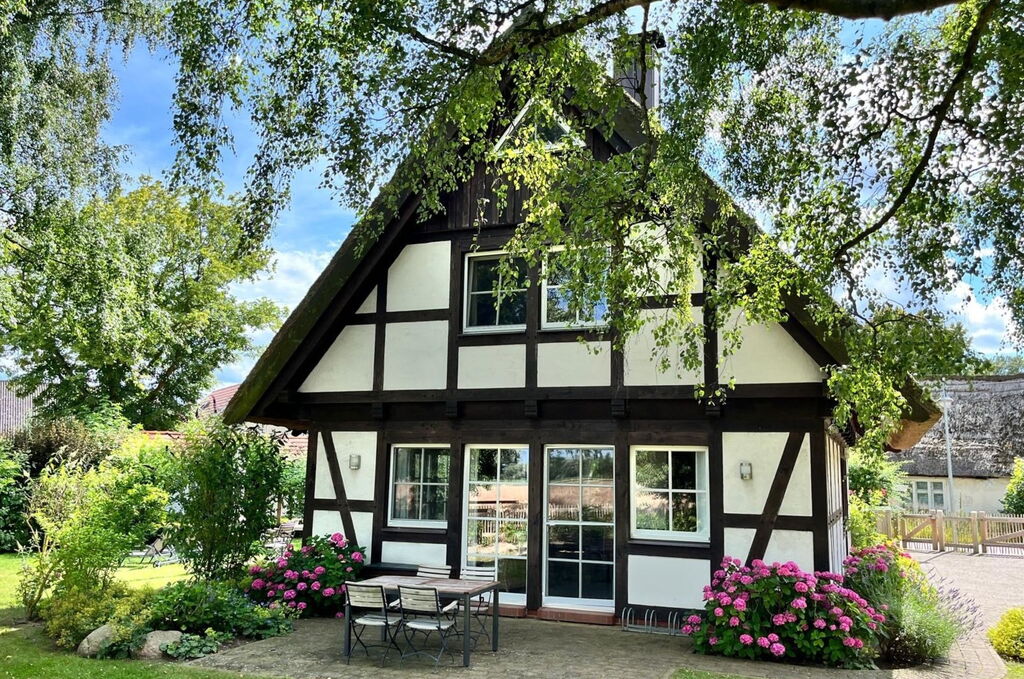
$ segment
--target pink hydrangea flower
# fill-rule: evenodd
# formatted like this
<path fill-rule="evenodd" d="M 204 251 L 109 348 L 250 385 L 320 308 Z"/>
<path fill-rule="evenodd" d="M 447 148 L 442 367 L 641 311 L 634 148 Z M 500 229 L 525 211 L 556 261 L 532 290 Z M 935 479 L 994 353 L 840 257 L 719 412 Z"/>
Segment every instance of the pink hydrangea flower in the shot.
<path fill-rule="evenodd" d="M 283 598 L 287 600 L 291 600 L 295 598 L 297 594 L 298 593 L 294 590 L 288 590 L 284 592 Z"/>
<path fill-rule="evenodd" d="M 321 594 L 325 597 L 332 597 L 336 593 L 334 588 L 328 587 L 322 590 Z"/>
<path fill-rule="evenodd" d="M 739 618 L 736 616 L 732 616 L 729 620 L 729 624 L 732 628 L 733 627 L 739 626 L 740 622 Z"/>
<path fill-rule="evenodd" d="M 688 624 L 682 626 L 681 630 L 683 634 L 688 635 L 692 634 L 693 630 L 692 626 Z"/>
<path fill-rule="evenodd" d="M 724 614 L 724 610 L 720 607 L 716 607 L 714 610 L 714 615 L 717 617 L 722 617 Z"/>
<path fill-rule="evenodd" d="M 774 633 L 769 633 L 771 634 L 767 635 L 767 639 L 771 642 L 778 642 L 780 638 L 779 637 L 778 635 Z"/>
<path fill-rule="evenodd" d="M 267 598 L 272 598 L 276 596 L 276 590 L 273 589 L 269 589 L 266 593 Z"/>
<path fill-rule="evenodd" d="M 318 575 L 318 576 L 323 574 L 326 570 L 323 566 L 316 566 L 313 572 L 314 574 Z"/>
<path fill-rule="evenodd" d="M 339 618 L 339 619 L 344 617 L 344 613 L 339 611 L 335 614 L 335 618 Z"/>
<path fill-rule="evenodd" d="M 319 581 L 314 581 L 310 586 L 310 588 L 314 591 L 318 591 L 320 590 L 322 585 Z"/>
<path fill-rule="evenodd" d="M 276 563 L 279 568 L 286 568 L 288 565 L 288 560 L 284 558 L 279 558 Z"/>
<path fill-rule="evenodd" d="M 752 636 L 748 634 L 743 634 L 739 636 L 739 641 L 744 645 L 751 645 L 754 640 Z"/>
<path fill-rule="evenodd" d="M 308 584 L 305 582 L 298 582 L 296 585 L 296 589 L 300 591 L 304 591 L 308 588 Z"/>
<path fill-rule="evenodd" d="M 258 579 L 253 580 L 250 586 L 252 590 L 261 590 L 265 586 L 265 582 L 261 579 L 257 578 Z"/>
<path fill-rule="evenodd" d="M 768 648 L 771 642 L 766 637 L 762 636 L 757 639 L 757 644 L 764 648 Z"/>
<path fill-rule="evenodd" d="M 304 610 L 309 605 L 305 602 L 298 602 L 297 605 L 298 610 Z"/>
<path fill-rule="evenodd" d="M 352 553 L 352 559 L 357 562 L 362 562 L 363 560 L 363 555 L 362 553 L 357 551 Z"/>
<path fill-rule="evenodd" d="M 795 599 L 791 602 L 791 606 L 796 609 L 805 609 L 807 606 L 806 598 L 800 597 Z"/>
<path fill-rule="evenodd" d="M 804 581 L 798 581 L 794 586 L 797 592 L 801 593 L 805 593 L 809 590 L 809 586 Z"/>
<path fill-rule="evenodd" d="M 783 655 L 786 650 L 784 645 L 776 642 L 771 645 L 769 650 L 774 656 L 778 657 Z"/>
<path fill-rule="evenodd" d="M 344 540 L 344 536 L 340 533 L 336 532 L 329 537 L 329 540 L 334 543 L 340 542 Z"/>
<path fill-rule="evenodd" d="M 742 612 L 746 610 L 746 601 L 743 599 L 736 599 L 733 604 L 737 611 Z"/>
<path fill-rule="evenodd" d="M 688 617 L 687 621 L 691 624 L 696 624 L 700 623 L 701 619 L 699 615 L 693 614 Z"/>
<path fill-rule="evenodd" d="M 824 619 L 818 618 L 813 621 L 813 626 L 818 629 L 822 629 L 825 628 L 827 623 Z"/>
<path fill-rule="evenodd" d="M 249 572 L 250 574 L 255 575 L 260 574 L 262 570 L 260 566 L 255 564 L 251 566 L 250 565 Z"/>
<path fill-rule="evenodd" d="M 708 639 L 708 644 L 712 646 L 717 645 L 718 641 L 718 637 L 713 636 Z"/>

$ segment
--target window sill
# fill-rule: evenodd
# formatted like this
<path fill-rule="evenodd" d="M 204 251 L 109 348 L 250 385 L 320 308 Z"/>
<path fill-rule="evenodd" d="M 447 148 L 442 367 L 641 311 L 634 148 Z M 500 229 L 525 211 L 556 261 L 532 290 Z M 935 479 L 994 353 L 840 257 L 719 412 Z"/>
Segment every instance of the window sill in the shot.
<path fill-rule="evenodd" d="M 628 541 L 632 545 L 659 547 L 684 547 L 710 549 L 711 547 L 709 538 L 661 538 L 637 537 L 631 536 Z"/>
<path fill-rule="evenodd" d="M 502 326 L 478 328 L 462 328 L 461 336 L 473 336 L 490 335 L 505 334 L 526 333 L 526 325 L 521 326 Z"/>
<path fill-rule="evenodd" d="M 447 532 L 447 522 L 390 522 L 383 529 L 385 532 L 390 531 L 407 533 L 412 532 L 427 534 L 443 534 Z"/>

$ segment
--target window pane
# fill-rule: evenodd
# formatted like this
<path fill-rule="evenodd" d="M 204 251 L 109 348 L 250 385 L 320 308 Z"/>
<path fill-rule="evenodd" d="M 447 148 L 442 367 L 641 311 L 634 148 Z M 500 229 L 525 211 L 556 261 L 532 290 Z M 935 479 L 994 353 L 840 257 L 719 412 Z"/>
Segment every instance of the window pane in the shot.
<path fill-rule="evenodd" d="M 434 448 L 428 448 L 423 450 L 424 464 L 423 482 L 446 483 L 448 479 L 449 455 L 448 449 Z"/>
<path fill-rule="evenodd" d="M 582 578 L 583 584 L 581 596 L 588 599 L 613 599 L 613 566 L 609 564 L 597 564 L 583 563 L 582 568 Z"/>
<path fill-rule="evenodd" d="M 394 482 L 420 481 L 420 473 L 421 449 L 411 448 L 394 448 Z"/>
<path fill-rule="evenodd" d="M 446 518 L 446 509 L 447 485 L 427 485 L 422 487 L 423 502 L 420 519 L 424 520 L 437 521 L 444 521 Z"/>
<path fill-rule="evenodd" d="M 668 508 L 670 495 L 666 492 L 638 492 L 634 498 L 636 505 L 636 523 L 635 528 L 641 530 L 668 530 L 669 524 L 669 515 Z"/>
<path fill-rule="evenodd" d="M 696 532 L 698 528 L 698 518 L 697 495 L 690 493 L 672 493 L 672 530 L 682 532 Z"/>
<path fill-rule="evenodd" d="M 926 481 L 916 481 L 916 486 L 918 490 L 926 491 L 928 489 L 928 485 Z"/>
<path fill-rule="evenodd" d="M 580 526 L 576 525 L 571 525 L 567 526 L 548 526 L 548 533 L 549 542 L 548 549 L 548 556 L 552 558 L 579 559 L 580 552 L 579 535 Z"/>
<path fill-rule="evenodd" d="M 697 481 L 696 458 L 697 454 L 693 451 L 672 451 L 672 489 L 697 489 Z"/>
<path fill-rule="evenodd" d="M 497 296 L 493 294 L 486 293 L 482 294 L 473 294 L 469 295 L 468 306 L 468 319 L 467 324 L 471 327 L 480 327 L 495 326 L 497 323 Z"/>
<path fill-rule="evenodd" d="M 579 597 L 579 561 L 568 562 L 554 561 L 548 561 L 548 595 L 573 598 Z"/>
<path fill-rule="evenodd" d="M 495 449 L 474 449 L 470 450 L 470 464 L 469 477 L 470 481 L 495 481 L 497 478 L 497 467 L 498 451 Z"/>
<path fill-rule="evenodd" d="M 499 559 L 497 572 L 498 580 L 503 586 L 502 592 L 522 594 L 526 594 L 527 566 L 527 561 L 524 559 L 504 559 Z"/>
<path fill-rule="evenodd" d="M 476 292 L 485 291 L 490 292 L 498 290 L 498 286 L 499 274 L 498 270 L 499 260 L 496 258 L 479 258 L 475 257 L 470 259 L 470 292 Z"/>
<path fill-rule="evenodd" d="M 604 561 L 614 561 L 614 530 L 612 526 L 582 526 L 582 556 L 583 560 Z"/>
<path fill-rule="evenodd" d="M 528 456 L 529 452 L 527 448 L 510 448 L 506 449 L 502 449 L 500 454 L 501 462 L 501 483 L 518 482 L 524 482 L 527 480 L 528 468 Z"/>
<path fill-rule="evenodd" d="M 936 508 L 940 508 L 944 506 L 944 494 L 940 492 L 933 494 L 933 502 L 935 503 L 932 505 Z"/>
<path fill-rule="evenodd" d="M 579 483 L 579 449 L 567 449 L 553 448 L 548 450 L 549 481 L 552 483 L 565 482 Z"/>
<path fill-rule="evenodd" d="M 927 508 L 929 505 L 929 498 L 927 493 L 917 493 L 917 503 L 922 507 Z"/>
<path fill-rule="evenodd" d="M 527 550 L 527 523 L 523 521 L 501 521 L 498 525 L 498 537 L 497 552 L 499 556 L 526 556 Z"/>
<path fill-rule="evenodd" d="M 562 293 L 561 288 L 548 288 L 546 291 L 547 304 L 545 322 L 552 324 L 567 324 L 575 322 L 575 317 L 569 310 L 568 298 Z"/>
<path fill-rule="evenodd" d="M 496 526 L 496 522 L 491 520 L 479 520 L 469 519 L 467 526 L 467 554 L 493 554 L 495 548 Z"/>
<path fill-rule="evenodd" d="M 635 464 L 636 484 L 641 487 L 648 488 L 668 488 L 668 451 L 646 451 L 640 450 L 635 453 Z"/>
<path fill-rule="evenodd" d="M 944 490 L 944 486 L 943 482 L 939 481 L 935 482 L 932 482 L 932 490 L 935 491 L 941 492 Z"/>
<path fill-rule="evenodd" d="M 500 297 L 498 325 L 522 325 L 526 323 L 526 291 L 519 291 L 517 292 L 503 292 Z"/>
<path fill-rule="evenodd" d="M 548 519 L 554 521 L 578 521 L 580 517 L 580 486 L 557 486 L 549 485 L 548 498 Z"/>
<path fill-rule="evenodd" d="M 583 449 L 581 453 L 582 457 L 582 484 L 613 484 L 614 480 L 613 471 L 614 458 L 612 449 Z"/>
<path fill-rule="evenodd" d="M 529 518 L 527 513 L 528 505 L 528 486 L 524 485 L 508 485 L 502 484 L 500 491 L 500 498 L 499 513 L 502 518 L 525 520 Z"/>
<path fill-rule="evenodd" d="M 419 485 L 406 483 L 396 483 L 394 487 L 393 496 L 393 507 L 392 516 L 397 519 L 419 519 Z"/>
<path fill-rule="evenodd" d="M 496 517 L 498 505 L 497 498 L 497 490 L 494 484 L 479 484 L 471 483 L 469 488 L 467 508 L 469 517 L 483 517 L 492 518 Z"/>
<path fill-rule="evenodd" d="M 612 487 L 583 487 L 582 517 L 583 521 L 612 523 L 614 515 L 614 493 Z"/>

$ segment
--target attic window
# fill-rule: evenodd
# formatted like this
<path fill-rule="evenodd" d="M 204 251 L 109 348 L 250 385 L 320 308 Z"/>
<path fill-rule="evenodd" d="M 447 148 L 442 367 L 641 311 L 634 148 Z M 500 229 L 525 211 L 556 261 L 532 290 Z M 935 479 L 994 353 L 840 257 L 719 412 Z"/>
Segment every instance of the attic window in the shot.
<path fill-rule="evenodd" d="M 519 113 L 495 145 L 494 152 L 500 151 L 509 143 L 509 139 L 526 125 L 532 126 L 532 133 L 536 139 L 544 144 L 546 148 L 551 149 L 561 148 L 569 144 L 578 143 L 572 139 L 569 125 L 562 119 L 557 117 L 553 120 L 548 119 L 543 121 L 527 120 L 527 115 L 533 105 L 532 99 Z"/>
<path fill-rule="evenodd" d="M 467 266 L 465 305 L 465 329 L 469 331 L 524 330 L 526 321 L 526 263 L 520 259 L 513 260 L 514 273 L 510 276 L 501 267 L 505 255 L 498 253 L 488 253 L 480 255 L 468 255 Z"/>

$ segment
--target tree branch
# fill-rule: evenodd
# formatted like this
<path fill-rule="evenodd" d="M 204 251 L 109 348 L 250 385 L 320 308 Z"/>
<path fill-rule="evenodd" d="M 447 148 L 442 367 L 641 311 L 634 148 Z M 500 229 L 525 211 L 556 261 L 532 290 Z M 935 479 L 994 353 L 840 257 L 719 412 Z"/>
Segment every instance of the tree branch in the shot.
<path fill-rule="evenodd" d="M 477 55 L 474 53 L 456 46 L 445 43 L 432 38 L 424 34 L 416 28 L 412 27 L 406 32 L 410 37 L 419 42 L 429 46 L 441 52 L 465 61 L 473 62 L 477 60 Z"/>
<path fill-rule="evenodd" d="M 886 211 L 870 226 L 851 239 L 842 244 L 834 253 L 833 260 L 838 263 L 844 260 L 849 251 L 883 228 L 896 214 L 912 193 L 917 183 L 923 174 L 934 152 L 938 137 L 957 94 L 973 68 L 977 49 L 988 22 L 997 7 L 999 0 L 990 0 L 982 8 L 966 43 L 960 66 L 946 90 L 942 98 L 931 110 L 931 114 L 934 118 L 924 149 L 917 163 L 912 170 L 900 192 Z"/>

